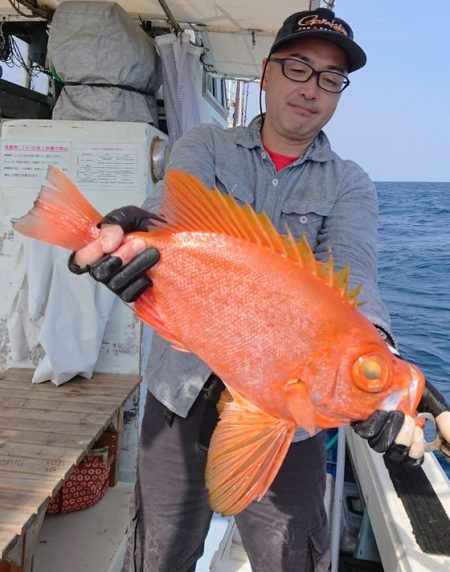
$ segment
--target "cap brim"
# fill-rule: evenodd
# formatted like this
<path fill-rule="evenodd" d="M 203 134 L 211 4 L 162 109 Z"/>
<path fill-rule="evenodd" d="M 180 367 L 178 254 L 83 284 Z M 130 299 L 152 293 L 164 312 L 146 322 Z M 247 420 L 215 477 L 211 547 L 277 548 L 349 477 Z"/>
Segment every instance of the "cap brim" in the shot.
<path fill-rule="evenodd" d="M 349 63 L 349 67 L 348 72 L 352 72 L 361 68 L 366 64 L 367 58 L 365 52 L 352 40 L 341 33 L 324 30 L 306 30 L 295 33 L 274 43 L 271 48 L 271 53 L 273 53 L 276 49 L 297 39 L 312 38 L 320 38 L 331 42 L 343 49 L 343 50 L 347 55 Z"/>

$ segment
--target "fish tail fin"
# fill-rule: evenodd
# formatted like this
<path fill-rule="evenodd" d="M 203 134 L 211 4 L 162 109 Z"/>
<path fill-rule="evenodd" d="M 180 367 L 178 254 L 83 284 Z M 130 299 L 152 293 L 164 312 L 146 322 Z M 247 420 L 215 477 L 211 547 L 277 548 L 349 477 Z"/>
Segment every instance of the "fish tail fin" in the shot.
<path fill-rule="evenodd" d="M 43 185 L 31 210 L 25 215 L 13 222 L 14 230 L 29 237 L 33 238 L 72 250 L 77 250 L 91 241 L 99 235 L 99 230 L 96 225 L 102 219 L 102 215 L 97 212 L 63 171 L 54 166 L 49 166 L 47 174 L 47 184 Z"/>
<path fill-rule="evenodd" d="M 233 401 L 229 400 L 228 394 L 219 408 L 223 408 L 219 422 L 213 433 L 209 449 L 206 471 L 206 482 L 209 493 L 209 502 L 212 510 L 225 515 L 234 515 L 245 509 L 253 500 L 261 498 L 267 491 L 274 479 L 288 451 L 296 426 L 291 422 L 270 416 L 249 402 L 233 393 Z"/>

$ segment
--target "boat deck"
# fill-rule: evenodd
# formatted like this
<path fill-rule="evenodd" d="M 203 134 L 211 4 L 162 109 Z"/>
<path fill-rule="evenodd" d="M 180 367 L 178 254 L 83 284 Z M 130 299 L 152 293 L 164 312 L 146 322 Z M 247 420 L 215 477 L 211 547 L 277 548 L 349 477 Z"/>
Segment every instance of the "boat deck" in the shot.
<path fill-rule="evenodd" d="M 366 442 L 350 430 L 346 430 L 346 435 L 357 475 L 385 572 L 450 572 L 450 493 L 449 480 L 433 454 L 427 452 L 423 466 L 411 470 L 405 469 L 392 478 L 382 456 L 370 449 Z M 407 490 L 406 498 L 398 492 L 399 484 Z M 415 504 L 415 515 L 409 509 L 407 500 Z M 412 495 L 414 487 L 419 489 Z"/>
<path fill-rule="evenodd" d="M 42 527 L 35 555 L 33 572 L 106 572 L 122 572 L 130 513 L 129 507 L 133 488 L 133 483 L 118 482 L 117 486 L 109 488 L 103 498 L 96 504 L 85 510 L 66 514 L 54 515 L 47 515 Z M 196 572 L 207 572 L 211 570 L 233 572 L 237 570 L 228 563 L 224 568 L 210 568 L 212 562 L 226 531 L 230 519 L 214 514 L 205 546 L 205 552 L 197 564 Z"/>
<path fill-rule="evenodd" d="M 0 401 L 2 408 L 0 419 L 0 571 L 26 572 L 32 569 L 34 550 L 50 497 L 56 493 L 73 470 L 95 443 L 98 447 L 109 445 L 118 451 L 124 404 L 141 383 L 139 376 L 96 374 L 89 380 L 78 377 L 61 386 L 56 386 L 51 383 L 31 384 L 33 370 L 23 369 L 11 369 L 0 375 Z M 110 484 L 115 484 L 118 465 L 117 453 L 111 469 Z"/>

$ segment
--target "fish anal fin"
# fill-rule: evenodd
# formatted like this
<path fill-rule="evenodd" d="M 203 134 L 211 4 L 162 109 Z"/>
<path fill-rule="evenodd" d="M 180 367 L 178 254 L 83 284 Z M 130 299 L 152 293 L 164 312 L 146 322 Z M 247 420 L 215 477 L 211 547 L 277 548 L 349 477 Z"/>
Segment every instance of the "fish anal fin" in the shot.
<path fill-rule="evenodd" d="M 309 390 L 305 383 L 300 380 L 294 380 L 289 382 L 286 388 L 286 392 L 288 399 L 289 408 L 297 426 L 298 426 L 304 429 L 311 435 L 316 431 L 316 424 L 315 409 L 311 399 Z"/>
<path fill-rule="evenodd" d="M 209 503 L 213 510 L 225 515 L 233 515 L 242 511 L 254 500 L 261 498 L 267 491 L 278 471 L 285 457 L 295 430 L 294 423 L 270 416 L 252 404 L 233 393 L 233 400 L 229 402 L 229 396 L 221 402 L 222 411 L 219 422 L 213 433 L 209 449 L 206 471 L 206 482 L 209 493 Z"/>
<path fill-rule="evenodd" d="M 137 317 L 153 329 L 162 337 L 171 343 L 174 349 L 187 352 L 189 351 L 167 327 L 165 324 L 163 319 L 160 314 L 154 297 L 153 291 L 150 287 L 134 302 L 134 312 Z"/>

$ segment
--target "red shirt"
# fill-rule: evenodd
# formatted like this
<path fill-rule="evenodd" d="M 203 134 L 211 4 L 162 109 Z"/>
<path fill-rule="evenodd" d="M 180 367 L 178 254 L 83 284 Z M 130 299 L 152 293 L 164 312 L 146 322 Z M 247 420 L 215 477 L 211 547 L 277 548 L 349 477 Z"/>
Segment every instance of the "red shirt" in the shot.
<path fill-rule="evenodd" d="M 271 158 L 278 172 L 288 165 L 296 160 L 299 157 L 292 157 L 279 154 L 274 152 L 270 150 L 264 145 L 264 147 Z"/>

